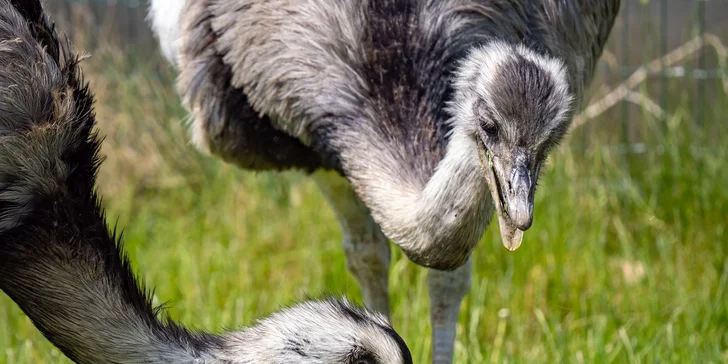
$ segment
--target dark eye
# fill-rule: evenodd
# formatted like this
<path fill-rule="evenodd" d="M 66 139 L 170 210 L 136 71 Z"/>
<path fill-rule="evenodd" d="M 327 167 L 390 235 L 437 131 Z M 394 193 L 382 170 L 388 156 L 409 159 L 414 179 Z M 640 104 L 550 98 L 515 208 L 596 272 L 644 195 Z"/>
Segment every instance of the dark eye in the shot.
<path fill-rule="evenodd" d="M 490 137 L 495 137 L 498 132 L 497 126 L 494 122 L 494 116 L 491 110 L 488 106 L 485 101 L 480 100 L 475 106 L 475 115 L 479 118 L 481 127 L 484 132 Z"/>
<path fill-rule="evenodd" d="M 497 136 L 498 130 L 498 129 L 495 123 L 494 123 L 490 120 L 484 120 L 481 124 L 481 126 L 483 130 L 489 137 L 493 137 Z"/>

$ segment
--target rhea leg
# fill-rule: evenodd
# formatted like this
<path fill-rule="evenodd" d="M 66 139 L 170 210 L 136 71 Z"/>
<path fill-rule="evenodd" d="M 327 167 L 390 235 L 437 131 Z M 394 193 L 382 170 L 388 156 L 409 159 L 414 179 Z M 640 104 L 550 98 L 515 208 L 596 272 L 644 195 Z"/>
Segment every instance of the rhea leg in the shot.
<path fill-rule="evenodd" d="M 461 302 L 471 287 L 471 272 L 472 268 L 471 257 L 464 265 L 452 271 L 442 271 L 430 269 L 428 274 L 427 281 L 430 298 L 430 316 L 433 334 L 432 341 L 432 350 L 433 364 L 449 364 L 453 362 L 454 348 L 456 329 Z"/>
<path fill-rule="evenodd" d="M 316 172 L 312 176 L 336 215 L 343 232 L 343 245 L 347 261 L 347 267 L 360 284 L 365 305 L 369 308 L 377 311 L 389 317 L 389 304 L 388 281 L 390 262 L 390 247 L 387 239 L 371 216 L 369 210 L 358 197 L 347 180 L 332 172 Z"/>

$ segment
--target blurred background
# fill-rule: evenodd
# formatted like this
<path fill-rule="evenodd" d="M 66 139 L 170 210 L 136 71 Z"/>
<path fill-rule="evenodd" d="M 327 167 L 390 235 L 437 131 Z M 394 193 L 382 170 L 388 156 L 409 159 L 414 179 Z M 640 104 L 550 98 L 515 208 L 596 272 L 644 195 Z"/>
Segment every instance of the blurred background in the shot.
<path fill-rule="evenodd" d="M 511 254 L 502 248 L 496 224 L 490 227 L 474 255 L 473 289 L 463 302 L 456 346 L 456 363 L 525 362 L 675 362 L 728 363 L 728 54 L 728 0 L 625 0 L 591 89 L 591 98 L 565 142 L 552 155 L 536 196 L 534 225 L 525 234 L 523 247 Z M 136 267 L 149 285 L 156 287 L 155 304 L 166 303 L 172 316 L 191 326 L 217 331 L 241 326 L 305 296 L 331 292 L 360 300 L 359 286 L 347 272 L 337 222 L 311 181 L 299 173 L 264 174 L 242 171 L 196 151 L 190 144 L 183 122 L 187 118 L 173 89 L 175 73 L 161 57 L 145 19 L 147 3 L 137 0 L 45 0 L 59 29 L 69 35 L 78 50 L 92 55 L 81 64 L 97 98 L 96 109 L 106 157 L 99 184 L 111 225 L 124 229 L 124 241 Z M 429 362 L 430 334 L 425 274 L 394 248 L 390 279 L 394 325 L 411 347 L 416 363 Z M 39 334 L 22 312 L 5 296 L 0 296 L 0 363 L 69 362 Z"/>

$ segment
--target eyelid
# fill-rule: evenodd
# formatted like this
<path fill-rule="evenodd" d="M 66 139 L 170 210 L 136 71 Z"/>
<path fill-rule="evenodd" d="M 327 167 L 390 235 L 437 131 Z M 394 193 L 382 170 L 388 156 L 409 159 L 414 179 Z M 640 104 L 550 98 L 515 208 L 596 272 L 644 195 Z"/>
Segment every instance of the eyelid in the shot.
<path fill-rule="evenodd" d="M 484 100 L 479 100 L 475 106 L 475 112 L 480 123 L 480 126 L 486 133 L 493 134 L 497 133 L 498 125 L 493 121 L 492 114 L 489 109 L 488 106 Z"/>
<path fill-rule="evenodd" d="M 497 124 L 493 121 L 489 119 L 482 119 L 481 122 L 481 128 L 488 134 L 494 134 L 498 132 L 498 128 Z"/>

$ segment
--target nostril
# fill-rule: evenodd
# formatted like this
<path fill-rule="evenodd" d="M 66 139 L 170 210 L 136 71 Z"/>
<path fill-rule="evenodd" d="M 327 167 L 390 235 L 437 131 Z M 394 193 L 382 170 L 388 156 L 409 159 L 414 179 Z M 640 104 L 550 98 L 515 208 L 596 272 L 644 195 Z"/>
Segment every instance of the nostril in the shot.
<path fill-rule="evenodd" d="M 510 188 L 511 186 L 511 191 L 516 190 L 516 192 L 520 192 L 524 190 L 530 190 L 530 178 L 527 171 L 524 167 L 521 167 L 513 170 L 511 181 L 510 179 L 509 184 Z"/>

